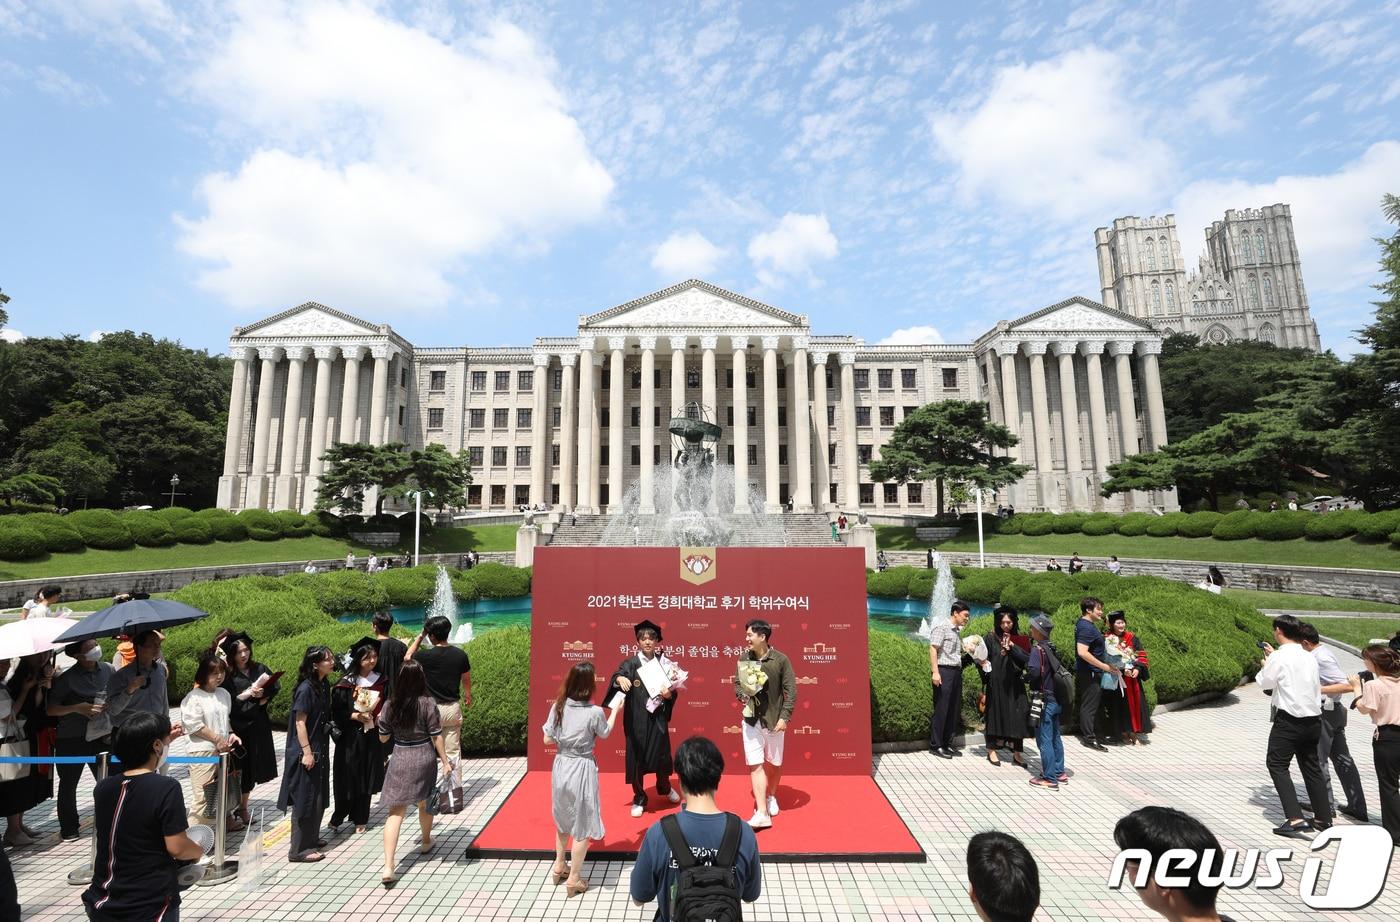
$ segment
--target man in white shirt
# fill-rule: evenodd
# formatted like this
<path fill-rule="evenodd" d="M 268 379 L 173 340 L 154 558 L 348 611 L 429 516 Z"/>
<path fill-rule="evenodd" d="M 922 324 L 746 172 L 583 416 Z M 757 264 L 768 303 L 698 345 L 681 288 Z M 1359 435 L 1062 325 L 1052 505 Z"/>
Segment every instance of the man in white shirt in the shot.
<path fill-rule="evenodd" d="M 1301 624 L 1294 616 L 1284 615 L 1274 619 L 1273 626 L 1278 648 L 1262 644 L 1268 656 L 1257 676 L 1259 686 L 1273 697 L 1274 715 L 1267 748 L 1266 763 L 1286 817 L 1285 822 L 1273 830 L 1279 836 L 1303 836 L 1310 831 L 1331 828 L 1332 813 L 1318 757 L 1322 718 L 1321 689 L 1317 661 L 1301 644 L 1303 633 Z M 1312 824 L 1305 820 L 1289 770 L 1290 763 L 1296 758 L 1315 812 Z"/>
<path fill-rule="evenodd" d="M 1329 770 L 1329 760 L 1346 797 L 1346 804 L 1335 810 L 1360 822 L 1368 822 L 1366 799 L 1357 767 L 1350 753 L 1346 738 L 1347 710 L 1341 696 L 1351 691 L 1350 681 L 1331 651 L 1323 644 L 1315 625 L 1302 623 L 1302 645 L 1317 661 L 1322 694 L 1322 717 L 1318 756 L 1322 774 L 1327 783 L 1330 804 L 1336 805 Z"/>
<path fill-rule="evenodd" d="M 1107 570 L 1114 575 L 1119 575 L 1121 572 L 1122 566 L 1116 555 L 1110 557 L 1110 561 L 1107 565 Z"/>

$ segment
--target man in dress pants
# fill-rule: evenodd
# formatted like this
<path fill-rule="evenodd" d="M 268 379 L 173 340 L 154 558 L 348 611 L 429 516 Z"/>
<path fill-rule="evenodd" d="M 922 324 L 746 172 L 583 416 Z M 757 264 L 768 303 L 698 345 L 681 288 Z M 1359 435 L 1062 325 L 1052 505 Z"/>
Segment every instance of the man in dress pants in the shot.
<path fill-rule="evenodd" d="M 949 619 L 934 626 L 930 634 L 930 652 L 934 707 L 931 723 L 930 748 L 935 755 L 950 759 L 959 754 L 951 745 L 956 732 L 962 697 L 962 670 L 964 660 L 960 632 L 969 619 L 969 606 L 961 601 L 953 601 Z"/>
<path fill-rule="evenodd" d="M 1368 822 L 1368 810 L 1359 772 L 1350 753 L 1346 737 L 1347 709 L 1342 700 L 1342 695 L 1351 691 L 1349 679 L 1330 650 L 1323 645 L 1315 625 L 1302 623 L 1302 645 L 1317 661 L 1322 694 L 1322 717 L 1318 756 L 1322 774 L 1327 784 L 1329 803 L 1336 807 L 1328 766 L 1330 760 L 1347 801 L 1337 811 L 1360 822 Z"/>
<path fill-rule="evenodd" d="M 1267 768 L 1278 793 L 1286 820 L 1272 831 L 1279 835 L 1303 837 L 1313 830 L 1322 830 L 1332 827 L 1332 814 L 1327 789 L 1318 757 L 1322 718 L 1321 687 L 1316 659 L 1302 645 L 1302 625 L 1295 617 L 1284 615 L 1274 619 L 1273 626 L 1277 649 L 1267 644 L 1262 645 L 1268 655 L 1256 678 L 1261 689 L 1271 696 L 1274 710 L 1266 757 Z M 1316 815 L 1311 823 L 1305 820 L 1289 770 L 1294 758 L 1297 762 Z"/>

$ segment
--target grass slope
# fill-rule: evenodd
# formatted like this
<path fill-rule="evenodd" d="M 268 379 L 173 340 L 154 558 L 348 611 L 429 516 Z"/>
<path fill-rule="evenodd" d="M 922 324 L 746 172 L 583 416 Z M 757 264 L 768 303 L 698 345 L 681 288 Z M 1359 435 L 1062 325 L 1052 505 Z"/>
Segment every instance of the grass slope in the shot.
<path fill-rule="evenodd" d="M 1362 648 L 1375 639 L 1388 639 L 1400 631 L 1400 617 L 1395 618 L 1319 618 L 1313 622 L 1322 635 Z"/>
<path fill-rule="evenodd" d="M 1226 596 L 1256 608 L 1311 611 L 1368 612 L 1400 614 L 1400 606 L 1379 602 L 1313 595 L 1226 588 L 1224 592 Z"/>

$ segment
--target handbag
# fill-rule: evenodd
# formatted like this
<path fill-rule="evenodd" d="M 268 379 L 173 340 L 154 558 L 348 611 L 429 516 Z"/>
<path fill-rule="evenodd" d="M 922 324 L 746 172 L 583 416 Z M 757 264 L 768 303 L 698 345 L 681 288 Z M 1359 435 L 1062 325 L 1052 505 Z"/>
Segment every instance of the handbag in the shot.
<path fill-rule="evenodd" d="M 433 815 L 449 815 L 461 813 L 465 806 L 464 791 L 463 786 L 458 777 L 457 763 L 454 759 L 450 764 L 450 770 L 437 783 L 435 794 L 428 801 L 429 813 Z"/>
<path fill-rule="evenodd" d="M 0 723 L 0 757 L 16 757 L 21 758 L 31 756 L 30 744 L 23 734 L 24 718 L 10 718 Z M 0 781 L 14 781 L 27 777 L 33 767 L 27 764 L 3 763 L 0 767 Z"/>

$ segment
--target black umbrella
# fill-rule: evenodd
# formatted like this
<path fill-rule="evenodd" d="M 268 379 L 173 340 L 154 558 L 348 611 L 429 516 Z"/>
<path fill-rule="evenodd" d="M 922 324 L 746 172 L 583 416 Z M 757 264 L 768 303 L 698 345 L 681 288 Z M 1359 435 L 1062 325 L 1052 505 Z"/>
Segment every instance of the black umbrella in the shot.
<path fill-rule="evenodd" d="M 161 599 L 140 599 L 114 605 L 87 616 L 57 638 L 56 642 L 64 644 L 123 634 L 131 636 L 143 630 L 162 629 L 206 618 L 208 613 L 177 601 Z"/>

